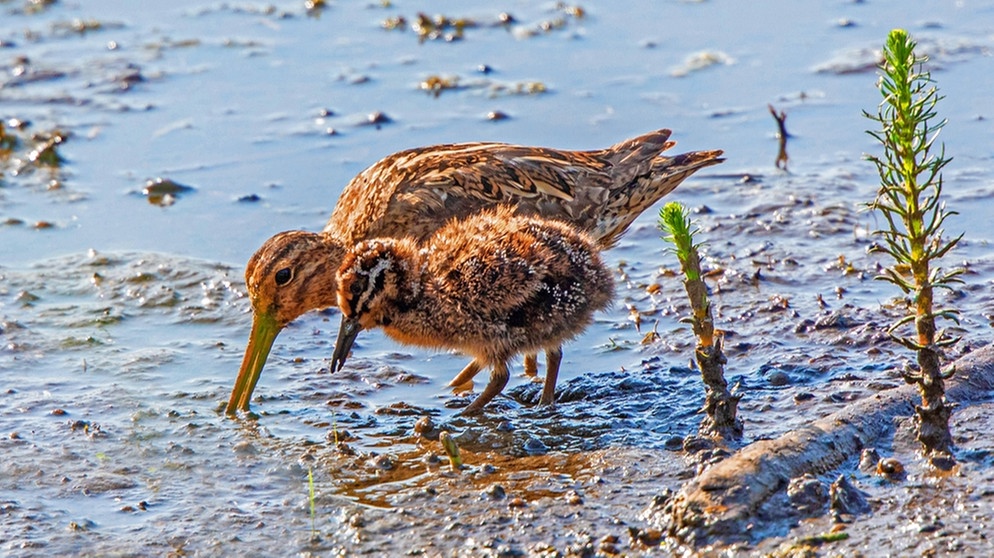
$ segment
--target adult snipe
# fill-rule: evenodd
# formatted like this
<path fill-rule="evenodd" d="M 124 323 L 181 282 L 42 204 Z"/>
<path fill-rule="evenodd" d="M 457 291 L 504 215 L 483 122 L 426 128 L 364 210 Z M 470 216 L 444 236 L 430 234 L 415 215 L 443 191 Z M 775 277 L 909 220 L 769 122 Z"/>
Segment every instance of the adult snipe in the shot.
<path fill-rule="evenodd" d="M 488 385 L 462 414 L 475 414 L 504 389 L 508 379 L 507 360 L 519 353 L 545 349 L 548 363 L 543 394 L 552 402 L 563 342 L 581 333 L 592 320 L 592 313 L 609 305 L 613 292 L 611 272 L 604 266 L 591 239 L 566 223 L 516 215 L 508 205 L 476 213 L 463 220 L 454 219 L 422 242 L 410 238 L 365 240 L 347 253 L 337 275 L 337 298 L 343 317 L 332 363 L 332 371 L 342 366 L 359 331 L 381 326 L 395 341 L 424 347 L 455 349 L 474 356 L 474 362 L 493 367 Z"/>
<path fill-rule="evenodd" d="M 697 170 L 722 162 L 720 150 L 687 152 L 670 157 L 660 153 L 676 144 L 669 140 L 670 131 L 663 129 L 621 142 L 604 150 L 569 151 L 494 143 L 447 144 L 408 150 L 388 156 L 360 173 L 346 186 L 323 232 L 317 233 L 294 231 L 279 233 L 264 243 L 246 265 L 246 282 L 255 317 L 241 368 L 226 409 L 229 414 L 249 408 L 250 399 L 277 334 L 285 325 L 305 312 L 337 305 L 335 273 L 347 250 L 364 240 L 381 237 L 409 237 L 421 241 L 453 218 L 460 219 L 500 203 L 513 205 L 517 213 L 563 220 L 588 233 L 601 248 L 611 247 L 639 214 L 659 200 Z M 472 377 L 482 364 L 474 361 L 452 383 L 461 383 Z M 529 356 L 525 364 L 534 370 L 534 357 Z"/>

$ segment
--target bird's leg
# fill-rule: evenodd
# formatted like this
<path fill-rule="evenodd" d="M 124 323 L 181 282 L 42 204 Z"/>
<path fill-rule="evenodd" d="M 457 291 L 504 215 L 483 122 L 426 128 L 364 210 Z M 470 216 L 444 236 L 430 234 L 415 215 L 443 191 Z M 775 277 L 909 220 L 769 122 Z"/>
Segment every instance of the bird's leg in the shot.
<path fill-rule="evenodd" d="M 466 415 L 477 414 L 497 395 L 502 391 L 508 382 L 509 376 L 506 360 L 502 360 L 494 363 L 489 382 L 481 394 L 468 406 L 459 415 Z"/>
<path fill-rule="evenodd" d="M 527 353 L 524 358 L 524 372 L 525 376 L 532 378 L 536 377 L 538 369 L 537 358 L 537 353 Z"/>
<path fill-rule="evenodd" d="M 549 405 L 553 403 L 555 398 L 555 391 L 559 369 L 562 358 L 562 351 L 561 346 L 546 350 L 546 363 L 547 367 L 542 395 L 540 399 L 540 405 Z"/>
<path fill-rule="evenodd" d="M 455 377 L 448 384 L 449 387 L 459 387 L 472 381 L 475 376 L 479 373 L 483 366 L 478 359 L 474 359 Z"/>

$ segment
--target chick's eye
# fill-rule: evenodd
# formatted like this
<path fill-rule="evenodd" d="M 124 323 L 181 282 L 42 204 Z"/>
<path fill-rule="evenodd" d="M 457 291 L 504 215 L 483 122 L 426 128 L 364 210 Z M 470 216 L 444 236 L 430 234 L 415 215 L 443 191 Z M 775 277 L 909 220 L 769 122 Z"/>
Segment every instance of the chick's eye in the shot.
<path fill-rule="evenodd" d="M 282 286 L 287 284 L 291 280 L 293 276 L 291 268 L 283 268 L 277 271 L 274 278 L 277 286 Z"/>
<path fill-rule="evenodd" d="M 363 290 L 363 286 L 358 282 L 353 282 L 349 287 L 350 293 L 354 296 L 359 296 Z"/>

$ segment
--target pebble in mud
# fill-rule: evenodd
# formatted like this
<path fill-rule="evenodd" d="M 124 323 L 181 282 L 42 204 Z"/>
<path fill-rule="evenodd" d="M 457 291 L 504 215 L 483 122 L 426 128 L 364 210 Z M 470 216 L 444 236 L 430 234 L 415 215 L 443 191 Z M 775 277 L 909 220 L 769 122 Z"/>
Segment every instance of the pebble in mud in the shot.
<path fill-rule="evenodd" d="M 578 492 L 574 490 L 569 490 L 565 495 L 565 499 L 568 504 L 573 505 L 582 505 L 584 501 L 582 497 Z"/>
<path fill-rule="evenodd" d="M 791 479 L 787 488 L 787 495 L 790 502 L 797 510 L 803 513 L 814 513 L 820 511 L 828 501 L 828 489 L 824 482 L 809 474 L 804 475 Z"/>
<path fill-rule="evenodd" d="M 829 492 L 830 509 L 833 517 L 833 521 L 837 523 L 848 523 L 852 521 L 852 516 L 863 514 L 869 512 L 871 508 L 863 492 L 854 486 L 846 475 L 840 475 L 837 480 L 830 485 Z"/>
<path fill-rule="evenodd" d="M 433 453 L 426 455 L 423 459 L 424 464 L 430 469 L 435 469 L 442 465 L 442 461 L 441 457 Z"/>
<path fill-rule="evenodd" d="M 604 554 L 613 556 L 621 554 L 618 544 L 620 541 L 616 535 L 604 535 L 599 542 L 598 550 Z"/>
<path fill-rule="evenodd" d="M 536 438 L 530 437 L 522 444 L 522 450 L 529 455 L 542 455 L 548 452 L 548 448 L 545 443 Z"/>
<path fill-rule="evenodd" d="M 790 376 L 786 373 L 779 370 L 775 370 L 769 374 L 767 380 L 770 385 L 776 387 L 781 387 L 790 384 Z"/>
<path fill-rule="evenodd" d="M 875 448 L 865 448 L 861 453 L 860 459 L 858 467 L 860 471 L 869 474 L 875 471 L 880 460 L 880 456 L 878 452 Z"/>
<path fill-rule="evenodd" d="M 715 447 L 715 442 L 708 437 L 689 435 L 683 441 L 683 450 L 689 454 L 694 454 L 705 450 L 709 450 Z"/>
<path fill-rule="evenodd" d="M 886 478 L 894 481 L 903 479 L 906 475 L 904 466 L 900 461 L 894 458 L 884 458 L 878 462 L 876 470 L 877 474 Z"/>
<path fill-rule="evenodd" d="M 420 436 L 427 439 L 437 439 L 439 434 L 433 421 L 430 416 L 423 416 L 414 424 L 414 432 Z"/>
<path fill-rule="evenodd" d="M 653 528 L 638 528 L 629 526 L 629 531 L 632 541 L 646 547 L 652 547 L 657 546 L 662 542 L 663 534 L 661 530 Z"/>
<path fill-rule="evenodd" d="M 374 468 L 386 471 L 393 470 L 397 465 L 396 459 L 391 456 L 385 454 L 381 454 L 374 457 L 368 461 L 369 465 Z"/>
<path fill-rule="evenodd" d="M 954 457 L 946 455 L 934 455 L 929 457 L 929 462 L 931 466 L 940 471 L 949 472 L 955 467 L 957 462 Z"/>
<path fill-rule="evenodd" d="M 493 500 L 498 500 L 506 498 L 506 491 L 502 486 L 498 484 L 494 484 L 484 490 L 482 494 L 485 498 Z"/>

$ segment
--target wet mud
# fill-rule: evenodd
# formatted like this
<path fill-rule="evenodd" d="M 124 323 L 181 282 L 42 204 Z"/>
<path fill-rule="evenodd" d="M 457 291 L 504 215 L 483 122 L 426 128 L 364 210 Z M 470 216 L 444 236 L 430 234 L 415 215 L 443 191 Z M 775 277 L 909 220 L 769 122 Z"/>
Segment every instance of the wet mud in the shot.
<path fill-rule="evenodd" d="M 800 10 L 787 1 L 747 8 L 714 3 L 637 4 L 624 14 L 606 3 L 536 6 L 314 3 L 150 5 L 139 13 L 101 2 L 82 4 L 0 1 L 0 115 L 12 140 L 0 140 L 0 453 L 0 552 L 9 555 L 233 555 L 256 554 L 485 556 L 993 554 L 986 532 L 994 513 L 990 402 L 982 397 L 952 414 L 957 466 L 938 475 L 918 456 L 909 418 L 900 415 L 868 456 L 852 455 L 840 467 L 794 478 L 766 503 L 762 533 L 746 542 L 688 548 L 667 539 L 656 515 L 697 472 L 758 440 L 773 439 L 904 384 L 900 372 L 913 359 L 883 332 L 908 306 L 901 294 L 874 279 L 884 262 L 872 249 L 880 218 L 865 210 L 877 187 L 859 110 L 875 108 L 874 50 L 892 26 L 907 25 L 938 66 L 950 163 L 945 178 L 950 232 L 967 231 L 947 265 L 965 267 L 964 283 L 940 298 L 962 311 L 949 361 L 987 346 L 994 326 L 994 273 L 989 109 L 990 27 L 980 8 L 926 2 L 921 21 L 885 4 L 852 3 Z M 519 374 L 478 420 L 454 416 L 473 396 L 444 386 L 467 361 L 459 355 L 412 351 L 375 334 L 360 339 L 345 371 L 328 372 L 339 315 L 335 310 L 305 315 L 281 333 L 252 402 L 253 414 L 231 421 L 222 412 L 244 350 L 250 318 L 242 277 L 244 262 L 267 236 L 290 228 L 320 229 L 345 181 L 380 157 L 414 145 L 486 139 L 578 149 L 598 148 L 658 127 L 672 127 L 680 150 L 724 148 L 728 162 L 694 176 L 669 197 L 689 206 L 702 234 L 705 274 L 746 433 L 741 446 L 721 447 L 697 435 L 703 397 L 683 286 L 650 210 L 605 258 L 615 274 L 617 300 L 566 352 L 554 407 L 538 407 L 541 384 Z M 786 163 L 782 162 L 770 105 L 786 113 Z M 453 468 L 439 439 L 444 430 L 459 445 L 464 468 Z M 770 21 L 793 22 L 775 34 Z"/>

